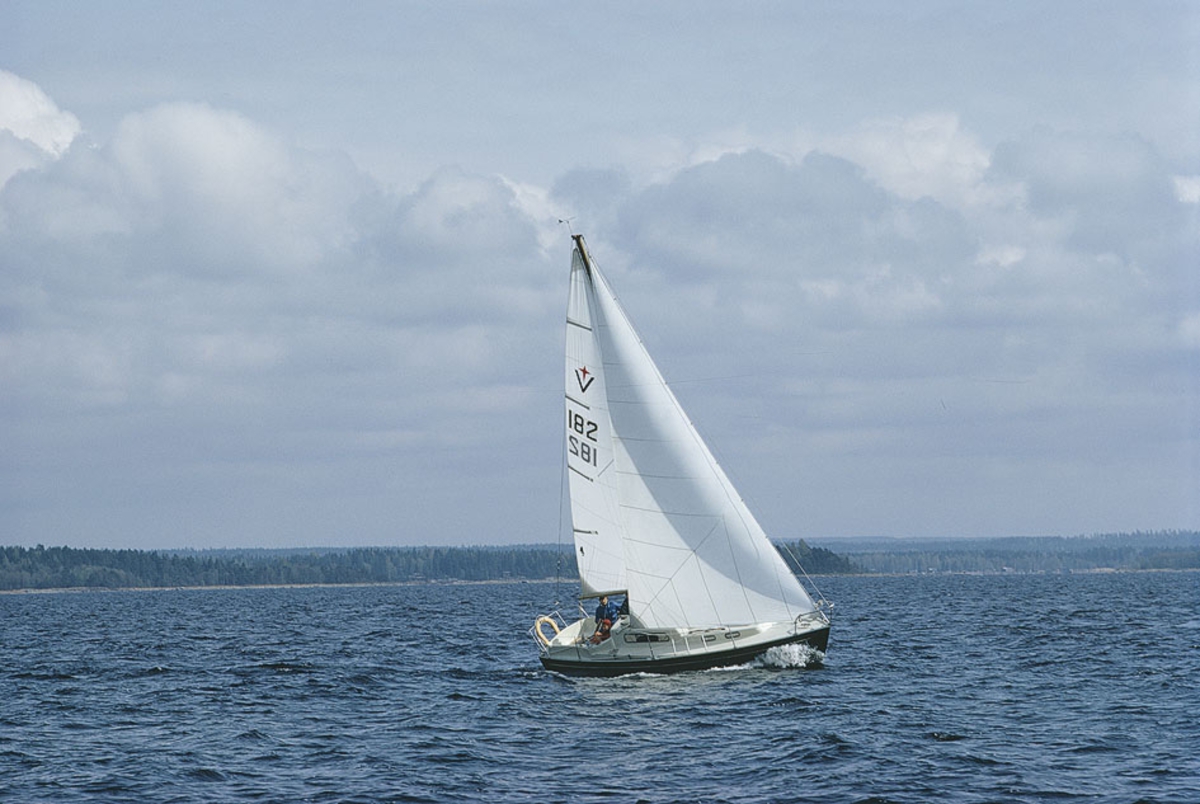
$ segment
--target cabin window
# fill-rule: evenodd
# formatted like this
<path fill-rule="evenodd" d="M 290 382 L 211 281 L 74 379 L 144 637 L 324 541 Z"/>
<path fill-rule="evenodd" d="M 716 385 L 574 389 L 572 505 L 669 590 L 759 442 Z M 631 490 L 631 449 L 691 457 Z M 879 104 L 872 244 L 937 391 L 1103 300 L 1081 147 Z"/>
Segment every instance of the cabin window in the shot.
<path fill-rule="evenodd" d="M 627 634 L 623 637 L 626 643 L 642 643 L 665 642 L 669 642 L 669 637 L 665 634 L 639 633 Z"/>
<path fill-rule="evenodd" d="M 740 631 L 731 631 L 725 633 L 725 639 L 734 639 L 740 636 Z"/>

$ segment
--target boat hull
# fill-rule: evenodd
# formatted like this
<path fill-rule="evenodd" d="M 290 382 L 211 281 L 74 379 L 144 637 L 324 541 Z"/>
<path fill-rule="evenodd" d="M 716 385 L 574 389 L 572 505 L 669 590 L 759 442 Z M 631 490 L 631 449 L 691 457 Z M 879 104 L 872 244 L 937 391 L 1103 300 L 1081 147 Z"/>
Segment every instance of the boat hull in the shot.
<path fill-rule="evenodd" d="M 812 629 L 765 641 L 750 640 L 742 644 L 736 643 L 693 652 L 651 656 L 623 654 L 618 651 L 594 654 L 585 650 L 546 652 L 540 658 L 543 666 L 548 670 L 572 676 L 609 677 L 639 673 L 666 674 L 742 665 L 774 647 L 789 645 L 804 645 L 825 653 L 829 636 L 829 624 Z"/>

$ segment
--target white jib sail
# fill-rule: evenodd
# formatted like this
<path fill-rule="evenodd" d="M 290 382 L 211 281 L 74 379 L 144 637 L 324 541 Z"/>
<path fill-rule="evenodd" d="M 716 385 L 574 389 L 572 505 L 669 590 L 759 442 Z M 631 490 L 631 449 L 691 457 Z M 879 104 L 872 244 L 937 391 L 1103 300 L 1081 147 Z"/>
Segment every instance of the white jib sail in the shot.
<path fill-rule="evenodd" d="M 584 361 L 600 386 L 589 386 L 586 431 L 594 425 L 599 447 L 594 453 L 592 485 L 571 470 L 572 513 L 575 518 L 577 552 L 584 591 L 628 590 L 631 612 L 645 627 L 701 627 L 786 621 L 816 608 L 756 521 L 684 413 L 601 274 L 576 251 L 572 263 L 572 286 L 568 330 L 568 457 L 579 467 L 584 456 L 571 454 L 571 436 L 580 436 L 572 422 L 572 391 L 584 384 L 575 373 Z"/>

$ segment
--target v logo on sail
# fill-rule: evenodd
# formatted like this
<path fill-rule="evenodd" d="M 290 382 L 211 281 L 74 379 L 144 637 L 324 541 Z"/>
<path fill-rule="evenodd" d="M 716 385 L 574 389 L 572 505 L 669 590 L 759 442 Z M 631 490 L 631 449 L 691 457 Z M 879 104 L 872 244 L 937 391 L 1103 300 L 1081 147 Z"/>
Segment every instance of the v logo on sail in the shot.
<path fill-rule="evenodd" d="M 586 392 L 596 377 L 591 376 L 586 366 L 574 370 L 581 392 Z"/>

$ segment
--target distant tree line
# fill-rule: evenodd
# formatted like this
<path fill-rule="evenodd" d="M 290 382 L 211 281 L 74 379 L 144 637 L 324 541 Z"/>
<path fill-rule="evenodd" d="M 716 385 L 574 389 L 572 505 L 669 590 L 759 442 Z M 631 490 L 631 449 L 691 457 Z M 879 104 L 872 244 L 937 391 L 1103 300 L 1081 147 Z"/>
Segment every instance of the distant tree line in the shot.
<path fill-rule="evenodd" d="M 455 580 L 542 579 L 575 572 L 572 552 L 551 546 L 499 548 L 471 547 L 360 548 L 341 550 L 235 550 L 171 552 L 40 547 L 0 547 L 0 589 L 91 588 L 121 588 L 311 584 L 386 583 L 431 580 Z"/>
<path fill-rule="evenodd" d="M 800 575 L 805 574 L 853 574 L 862 572 L 862 569 L 849 559 L 828 549 L 820 547 L 812 547 L 802 540 L 791 542 L 785 542 L 778 545 L 778 550 L 793 573 Z"/>
<path fill-rule="evenodd" d="M 1067 537 L 1022 537 L 987 539 L 895 540 L 857 540 L 859 544 L 848 543 L 842 551 L 865 572 L 903 574 L 973 572 L 1002 573 L 1067 572 L 1100 569 L 1138 570 L 1171 570 L 1200 569 L 1200 533 L 1188 531 L 1158 531 Z"/>
<path fill-rule="evenodd" d="M 493 547 L 425 547 L 150 551 L 39 547 L 0 547 L 0 590 L 67 588 L 126 588 L 519 580 L 540 580 L 578 576 L 572 545 L 528 545 Z M 998 572 L 1062 572 L 1109 568 L 1127 570 L 1200 569 L 1200 533 L 1171 531 L 1062 538 L 899 540 L 845 540 L 838 552 L 798 540 L 777 545 L 792 572 L 812 574 Z"/>
<path fill-rule="evenodd" d="M 335 549 L 160 551 L 86 549 L 38 546 L 34 548 L 0 547 L 0 590 L 67 588 L 132 588 L 375 583 L 446 581 L 537 580 L 578 576 L 572 546 L 532 545 L 497 547 L 411 547 Z M 811 548 L 802 541 L 789 544 L 781 551 L 794 568 L 796 556 L 809 573 L 854 572 L 854 566 L 827 549 Z"/>

